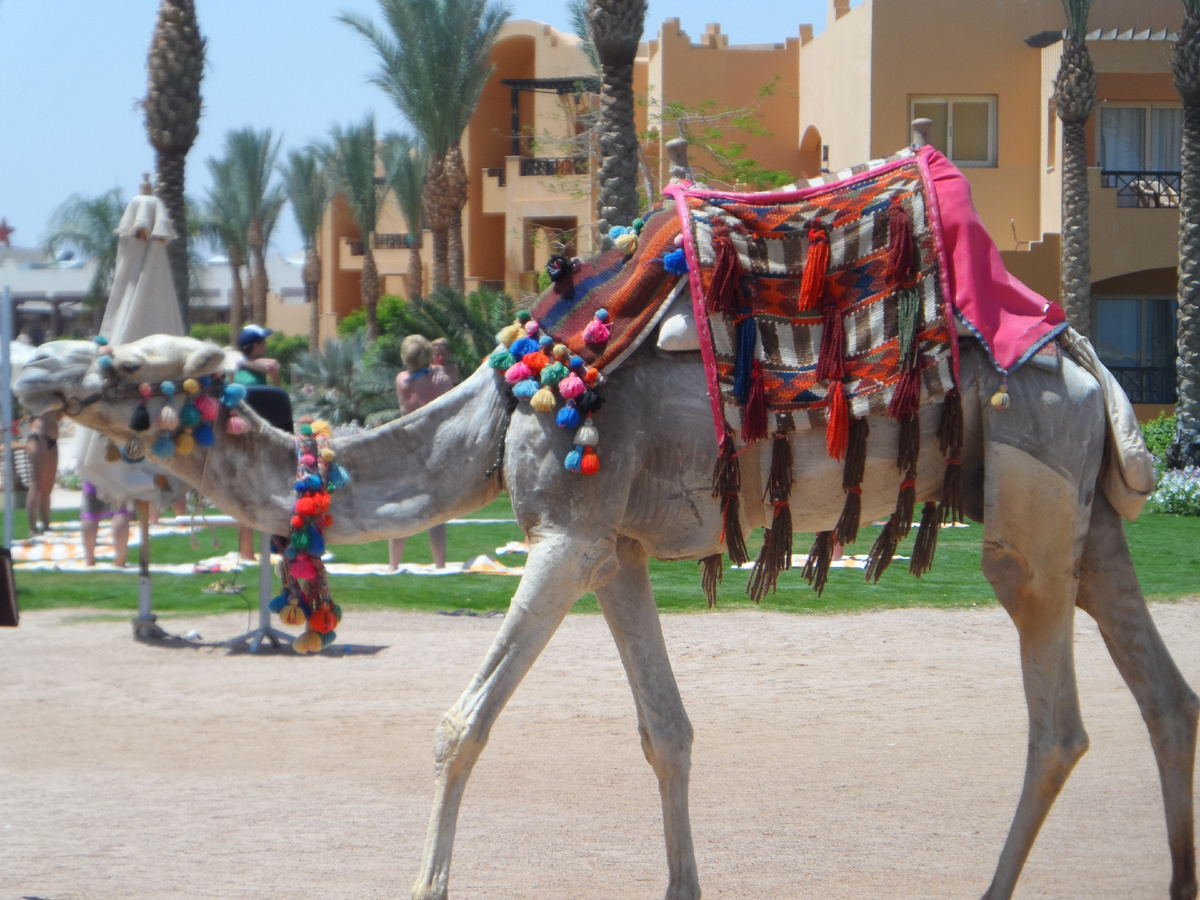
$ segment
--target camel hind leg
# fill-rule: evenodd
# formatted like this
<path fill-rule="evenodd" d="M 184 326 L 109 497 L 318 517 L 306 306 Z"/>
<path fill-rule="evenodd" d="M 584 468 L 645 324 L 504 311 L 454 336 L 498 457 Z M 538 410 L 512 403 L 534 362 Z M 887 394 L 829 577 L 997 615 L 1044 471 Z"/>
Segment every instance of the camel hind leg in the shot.
<path fill-rule="evenodd" d="M 1073 619 L 1077 588 L 1076 568 L 1087 526 L 1089 497 L 1080 497 L 1078 487 L 1058 472 L 1027 453 L 1005 444 L 989 442 L 985 449 L 986 482 L 983 571 L 1018 630 L 1029 725 L 1025 779 L 1019 803 L 990 886 L 983 900 L 1009 900 L 1041 827 L 1078 759 L 1086 752 L 1088 741 L 1081 719 L 1073 657 Z"/>
<path fill-rule="evenodd" d="M 1133 694 L 1148 728 L 1160 775 L 1172 863 L 1171 900 L 1194 900 L 1197 896 L 1193 808 L 1193 775 L 1200 701 L 1183 678 L 1161 638 L 1148 611 L 1131 560 L 1122 523 L 1104 495 L 1096 497 L 1083 555 L 1078 605 L 1096 620 L 1101 634 L 1117 668 Z"/>

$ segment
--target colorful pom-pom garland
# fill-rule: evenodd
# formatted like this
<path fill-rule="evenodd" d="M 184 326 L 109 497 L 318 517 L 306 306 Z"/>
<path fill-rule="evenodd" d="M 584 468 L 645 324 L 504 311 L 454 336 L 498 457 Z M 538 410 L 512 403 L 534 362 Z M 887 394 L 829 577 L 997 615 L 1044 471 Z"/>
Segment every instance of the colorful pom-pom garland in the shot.
<path fill-rule="evenodd" d="M 603 383 L 603 377 L 597 369 L 588 367 L 582 357 L 572 354 L 567 345 L 555 342 L 553 336 L 543 333 L 528 311 L 518 312 L 517 321 L 501 330 L 497 337 L 500 346 L 487 357 L 486 362 L 492 369 L 502 373 L 514 397 L 520 401 L 527 401 L 536 412 L 554 414 L 558 427 L 578 430 L 574 442 L 577 446 L 567 456 L 564 463 L 567 470 L 583 474 L 593 474 L 599 470 L 599 460 L 595 450 L 599 435 L 591 417 L 604 400 L 594 391 Z M 586 343 L 603 343 L 609 339 L 610 328 L 607 311 L 599 309 L 580 336 Z M 566 275 L 565 257 L 558 261 L 559 277 Z M 558 398 L 566 402 L 559 407 Z"/>
<path fill-rule="evenodd" d="M 333 522 L 328 513 L 332 493 L 349 481 L 349 477 L 341 466 L 334 462 L 335 454 L 329 445 L 331 430 L 327 422 L 316 420 L 300 425 L 300 434 L 296 437 L 297 473 L 294 485 L 297 495 L 290 523 L 291 531 L 282 552 L 280 571 L 283 591 L 271 601 L 270 607 L 285 625 L 306 625 L 305 631 L 293 641 L 293 649 L 302 654 L 321 650 L 336 639 L 335 629 L 341 620 L 342 610 L 331 598 L 322 557 L 325 550 L 324 529 Z"/>

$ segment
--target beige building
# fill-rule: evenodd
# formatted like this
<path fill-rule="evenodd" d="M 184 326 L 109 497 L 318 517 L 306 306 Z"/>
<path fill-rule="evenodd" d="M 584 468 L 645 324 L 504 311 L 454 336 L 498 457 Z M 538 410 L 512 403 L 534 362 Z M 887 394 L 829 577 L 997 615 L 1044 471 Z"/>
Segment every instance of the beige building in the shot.
<path fill-rule="evenodd" d="M 697 38 L 680 31 L 678 20 L 666 20 L 640 50 L 634 73 L 644 151 L 644 185 L 655 198 L 666 176 L 662 143 L 678 134 L 673 124 L 663 125 L 664 110 L 676 104 L 698 114 L 724 110 L 755 110 L 769 134 L 729 133 L 728 139 L 746 143 L 744 155 L 764 167 L 807 176 L 889 154 L 908 144 L 913 118 L 933 120 L 932 141 L 967 173 L 981 215 L 1012 271 L 1045 296 L 1057 299 L 1060 216 L 1060 129 L 1051 101 L 1064 21 L 1060 0 L 863 0 L 851 9 L 848 0 L 830 0 L 823 32 L 804 24 L 772 45 L 733 46 L 715 23 Z M 1096 0 L 1088 43 L 1097 71 L 1098 103 L 1088 128 L 1095 341 L 1135 402 L 1167 404 L 1174 398 L 1174 327 L 1181 108 L 1170 77 L 1169 55 L 1183 12 L 1178 0 Z M 463 222 L 468 288 L 489 283 L 519 298 L 534 289 L 538 271 L 551 251 L 586 256 L 594 247 L 595 196 L 586 123 L 596 104 L 595 78 L 576 38 L 539 23 L 517 20 L 506 24 L 492 54 L 495 70 L 462 142 L 471 185 Z M 331 334 L 338 318 L 357 308 L 362 236 L 340 204 L 328 218 L 320 249 L 325 262 L 322 298 L 323 330 Z M 386 292 L 403 293 L 412 236 L 391 201 L 372 240 Z M 701 176 L 719 185 L 721 170 L 712 158 L 693 147 L 692 160 Z"/>

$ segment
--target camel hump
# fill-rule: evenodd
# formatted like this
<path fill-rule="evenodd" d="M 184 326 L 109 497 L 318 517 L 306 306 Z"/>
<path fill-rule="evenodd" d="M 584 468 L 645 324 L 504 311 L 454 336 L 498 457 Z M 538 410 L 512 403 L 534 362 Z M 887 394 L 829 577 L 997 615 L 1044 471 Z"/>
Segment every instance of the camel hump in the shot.
<path fill-rule="evenodd" d="M 1155 472 L 1153 456 L 1149 451 L 1131 402 L 1114 377 L 1100 360 L 1089 340 L 1069 327 L 1064 333 L 1064 342 L 1074 358 L 1099 384 L 1107 415 L 1109 451 L 1106 455 L 1099 482 L 1113 506 L 1126 520 L 1135 521 L 1155 488 Z"/>

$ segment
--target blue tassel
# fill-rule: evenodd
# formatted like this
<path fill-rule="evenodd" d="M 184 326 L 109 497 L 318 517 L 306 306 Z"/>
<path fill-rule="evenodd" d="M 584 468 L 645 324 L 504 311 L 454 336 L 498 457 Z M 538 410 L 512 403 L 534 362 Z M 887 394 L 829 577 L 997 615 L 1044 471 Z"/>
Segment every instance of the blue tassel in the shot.
<path fill-rule="evenodd" d="M 572 402 L 560 409 L 556 417 L 556 425 L 561 428 L 573 429 L 579 427 L 582 418 Z"/>
<path fill-rule="evenodd" d="M 525 379 L 517 383 L 513 388 L 513 394 L 520 400 L 529 400 L 538 391 L 539 387 L 538 382 L 531 378 Z"/>
<path fill-rule="evenodd" d="M 330 466 L 328 473 L 328 489 L 332 491 L 344 486 L 350 482 L 350 476 L 341 465 L 335 463 Z"/>
<path fill-rule="evenodd" d="M 756 321 L 752 315 L 744 318 L 736 324 L 736 356 L 733 392 L 739 403 L 744 406 L 748 401 L 751 389 L 752 366 L 757 336 Z"/>
<path fill-rule="evenodd" d="M 531 337 L 526 336 L 517 340 L 508 348 L 515 360 L 520 361 L 526 354 L 537 352 L 540 348 L 538 341 Z"/>
<path fill-rule="evenodd" d="M 685 275 L 688 271 L 688 266 L 685 252 L 681 247 L 665 255 L 663 259 L 664 267 L 668 273 L 676 275 Z"/>
<path fill-rule="evenodd" d="M 285 592 L 278 595 L 271 600 L 269 604 L 269 608 L 273 613 L 277 613 L 281 612 L 282 608 L 287 605 L 289 594 Z"/>
<path fill-rule="evenodd" d="M 194 436 L 195 441 L 198 446 L 209 447 L 213 445 L 215 440 L 213 430 L 210 423 L 205 422 L 196 429 Z"/>
<path fill-rule="evenodd" d="M 564 467 L 569 471 L 579 473 L 581 470 L 583 451 L 582 447 L 576 446 L 573 450 L 569 452 L 564 461 Z"/>
<path fill-rule="evenodd" d="M 164 431 L 159 438 L 154 443 L 151 449 L 151 455 L 156 458 L 161 459 L 168 458 L 174 455 L 174 443 L 171 437 Z"/>
<path fill-rule="evenodd" d="M 247 395 L 247 391 L 244 385 L 236 383 L 227 384 L 222 393 L 222 404 L 228 408 L 232 408 L 244 401 Z"/>

